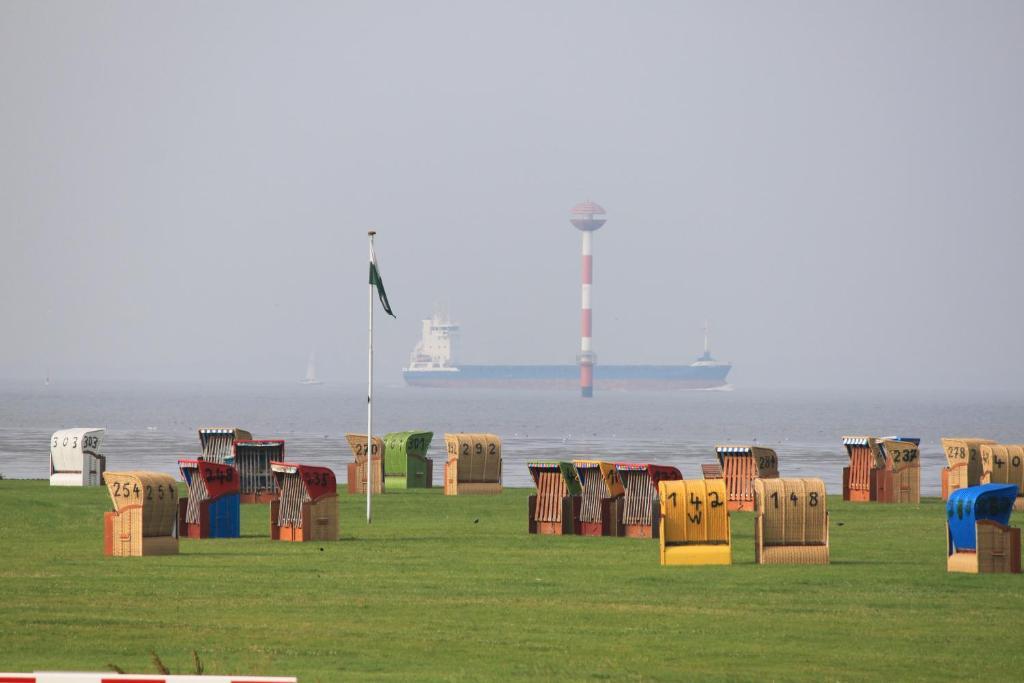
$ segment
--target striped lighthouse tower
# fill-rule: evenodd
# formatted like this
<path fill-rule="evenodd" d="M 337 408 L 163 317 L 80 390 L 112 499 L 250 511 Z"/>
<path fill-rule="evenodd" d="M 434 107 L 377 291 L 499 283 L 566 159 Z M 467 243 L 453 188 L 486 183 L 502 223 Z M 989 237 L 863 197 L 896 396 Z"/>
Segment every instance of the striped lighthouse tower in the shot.
<path fill-rule="evenodd" d="M 593 351 L 592 340 L 592 300 L 591 295 L 593 271 L 593 255 L 592 251 L 593 233 L 605 224 L 605 210 L 599 205 L 589 200 L 575 206 L 570 213 L 570 222 L 582 232 L 582 277 L 581 344 L 579 357 L 581 397 L 593 397 L 593 367 L 596 362 L 596 356 Z"/>

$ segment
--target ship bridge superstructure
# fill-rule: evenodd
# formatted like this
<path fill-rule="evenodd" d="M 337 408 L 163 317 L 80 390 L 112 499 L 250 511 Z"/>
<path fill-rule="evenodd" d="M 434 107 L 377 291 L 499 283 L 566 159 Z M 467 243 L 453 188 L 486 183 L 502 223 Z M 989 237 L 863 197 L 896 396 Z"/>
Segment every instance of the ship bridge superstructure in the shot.
<path fill-rule="evenodd" d="M 431 318 L 422 320 L 421 338 L 415 346 L 410 358 L 410 366 L 405 370 L 457 370 L 456 363 L 460 326 L 450 321 L 446 313 L 436 312 Z"/>

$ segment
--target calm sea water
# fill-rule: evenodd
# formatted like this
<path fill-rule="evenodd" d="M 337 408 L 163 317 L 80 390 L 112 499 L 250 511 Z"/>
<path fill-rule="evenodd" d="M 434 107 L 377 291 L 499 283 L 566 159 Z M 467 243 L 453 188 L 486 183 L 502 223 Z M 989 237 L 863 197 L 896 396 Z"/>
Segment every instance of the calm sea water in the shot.
<path fill-rule="evenodd" d="M 939 440 L 941 436 L 982 436 L 1014 443 L 1024 442 L 1024 395 L 853 393 L 747 390 L 667 393 L 608 392 L 586 401 L 571 392 L 504 392 L 496 390 L 411 389 L 400 385 L 375 388 L 374 433 L 412 429 L 433 430 L 434 482 L 443 480 L 444 431 L 488 431 L 502 436 L 504 483 L 508 486 L 531 486 L 525 461 L 538 458 L 566 459 L 583 455 L 618 460 L 645 461 L 676 465 L 687 478 L 700 476 L 700 464 L 714 461 L 715 443 L 756 443 L 777 449 L 782 476 L 815 476 L 824 479 L 830 491 L 839 494 L 846 455 L 840 440 L 843 434 L 893 434 L 922 437 L 922 493 L 939 495 L 939 471 L 945 463 Z M 176 459 L 199 453 L 198 426 L 241 426 L 259 438 L 285 438 L 288 460 L 332 467 L 342 482 L 352 455 L 342 436 L 346 432 L 366 432 L 366 387 L 354 385 L 135 383 L 74 383 L 50 385 L 0 382 L 0 474 L 8 478 L 44 478 L 48 476 L 48 439 L 56 429 L 80 426 L 106 427 L 103 449 L 110 469 L 146 469 L 176 474 Z"/>

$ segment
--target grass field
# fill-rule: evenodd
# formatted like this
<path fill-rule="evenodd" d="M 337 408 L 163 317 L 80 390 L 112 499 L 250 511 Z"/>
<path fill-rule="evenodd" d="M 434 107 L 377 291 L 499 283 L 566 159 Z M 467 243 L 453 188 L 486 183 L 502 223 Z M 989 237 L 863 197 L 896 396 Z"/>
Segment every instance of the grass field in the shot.
<path fill-rule="evenodd" d="M 527 490 L 507 490 L 502 496 L 445 498 L 440 490 L 399 492 L 376 498 L 374 525 L 365 525 L 363 497 L 341 495 L 342 539 L 335 543 L 277 544 L 268 539 L 267 506 L 243 506 L 242 539 L 182 541 L 180 556 L 108 559 L 102 555 L 102 513 L 111 508 L 105 489 L 50 488 L 46 482 L 0 482 L 0 670 L 104 670 L 109 662 L 132 672 L 154 672 L 150 653 L 155 651 L 174 673 L 188 673 L 196 649 L 209 673 L 297 675 L 303 683 L 351 678 L 472 680 L 479 679 L 714 679 L 919 680 L 955 678 L 1019 681 L 1024 665 L 1024 582 L 1019 575 L 952 575 L 945 573 L 944 508 L 936 498 L 915 506 L 850 505 L 830 496 L 832 564 L 826 567 L 754 566 L 752 513 L 733 513 L 734 565 L 730 567 L 660 567 L 656 540 L 531 536 L 526 533 Z"/>

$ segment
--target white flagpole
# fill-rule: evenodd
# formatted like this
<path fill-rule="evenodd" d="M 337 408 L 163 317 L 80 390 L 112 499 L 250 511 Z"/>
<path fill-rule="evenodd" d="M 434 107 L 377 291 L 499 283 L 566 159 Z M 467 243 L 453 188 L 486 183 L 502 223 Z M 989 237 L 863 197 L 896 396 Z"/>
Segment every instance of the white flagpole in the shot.
<path fill-rule="evenodd" d="M 370 281 L 369 286 L 368 306 L 369 332 L 368 359 L 368 393 L 367 416 L 367 444 L 366 448 L 367 464 L 366 489 L 366 515 L 368 524 L 372 522 L 372 513 L 371 500 L 373 483 L 372 422 L 373 367 L 373 296 L 374 284 Z M 370 258 L 370 263 L 373 264 L 373 243 L 375 231 L 368 231 Z"/>

